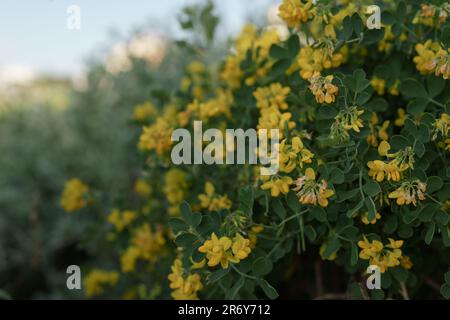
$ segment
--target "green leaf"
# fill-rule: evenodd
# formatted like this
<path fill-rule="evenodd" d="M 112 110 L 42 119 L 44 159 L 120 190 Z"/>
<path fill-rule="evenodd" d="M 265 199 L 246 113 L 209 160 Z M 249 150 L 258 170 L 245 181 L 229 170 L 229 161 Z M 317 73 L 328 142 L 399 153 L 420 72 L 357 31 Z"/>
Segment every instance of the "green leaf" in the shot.
<path fill-rule="evenodd" d="M 254 198 L 253 188 L 252 186 L 248 186 L 239 190 L 238 203 L 239 201 L 238 209 L 250 216 L 252 215 L 252 213 Z"/>
<path fill-rule="evenodd" d="M 189 204 L 185 201 L 183 201 L 180 206 L 180 208 L 181 214 L 186 223 L 194 227 L 197 227 L 201 222 L 202 217 L 200 213 L 193 213 Z"/>
<path fill-rule="evenodd" d="M 188 227 L 188 225 L 182 220 L 178 218 L 173 218 L 169 219 L 169 226 L 175 235 L 182 231 L 186 231 Z"/>
<path fill-rule="evenodd" d="M 309 211 L 310 211 L 311 214 L 316 220 L 320 222 L 324 222 L 327 221 L 327 216 L 326 212 L 323 208 L 319 207 L 311 207 Z"/>
<path fill-rule="evenodd" d="M 325 243 L 325 249 L 323 253 L 324 258 L 328 258 L 334 253 L 338 251 L 341 246 L 341 243 L 338 237 L 334 236 L 336 237 L 333 237 L 326 242 Z"/>
<path fill-rule="evenodd" d="M 311 225 L 307 225 L 304 230 L 304 232 L 306 236 L 311 242 L 315 241 L 317 237 L 317 233 L 313 227 Z"/>
<path fill-rule="evenodd" d="M 367 88 L 370 84 L 370 81 L 367 80 L 365 71 L 362 69 L 357 69 L 353 72 L 353 76 L 355 83 L 355 92 L 361 92 Z"/>
<path fill-rule="evenodd" d="M 230 291 L 229 295 L 229 299 L 232 300 L 234 300 L 238 294 L 240 289 L 242 288 L 245 282 L 245 278 L 242 276 L 241 276 L 238 281 L 234 284 Z"/>
<path fill-rule="evenodd" d="M 399 88 L 401 93 L 406 97 L 409 98 L 417 98 L 421 97 L 424 98 L 428 98 L 428 95 L 423 85 L 415 79 L 411 78 L 408 78 L 401 83 Z"/>
<path fill-rule="evenodd" d="M 351 19 L 349 16 L 346 16 L 343 21 L 343 30 L 341 31 L 340 38 L 344 40 L 348 40 L 351 36 L 353 32 L 353 27 Z"/>
<path fill-rule="evenodd" d="M 186 232 L 184 232 L 182 233 L 176 237 L 175 242 L 177 246 L 182 247 L 193 247 L 196 242 L 198 242 L 198 238 L 194 235 L 190 233 Z"/>
<path fill-rule="evenodd" d="M 282 59 L 278 61 L 272 66 L 272 67 L 270 75 L 274 77 L 283 75 L 288 68 L 289 68 L 291 64 L 291 60 L 289 59 Z"/>
<path fill-rule="evenodd" d="M 288 206 L 293 212 L 298 213 L 301 209 L 301 205 L 295 193 L 293 192 L 289 192 L 286 199 Z"/>
<path fill-rule="evenodd" d="M 364 25 L 362 20 L 358 13 L 354 13 L 351 17 L 351 21 L 353 29 L 354 32 L 357 37 L 359 37 L 364 28 Z"/>
<path fill-rule="evenodd" d="M 420 213 L 420 211 L 419 209 L 415 210 L 410 210 L 407 207 L 402 215 L 403 220 L 405 224 L 410 224 L 415 220 L 417 219 Z"/>
<path fill-rule="evenodd" d="M 425 222 L 431 222 L 437 209 L 439 208 L 439 205 L 438 205 L 434 203 L 429 203 L 422 207 L 421 211 L 420 209 L 419 217 L 420 221 Z"/>
<path fill-rule="evenodd" d="M 383 112 L 387 110 L 389 106 L 386 100 L 382 98 L 378 97 L 373 99 L 368 103 L 367 103 L 365 107 L 372 111 L 377 112 Z"/>
<path fill-rule="evenodd" d="M 435 192 L 441 189 L 443 185 L 443 182 L 441 178 L 437 176 L 432 176 L 427 179 L 427 185 L 426 192 L 430 194 Z"/>
<path fill-rule="evenodd" d="M 332 169 L 330 173 L 330 182 L 334 184 L 341 184 L 345 182 L 345 177 L 343 171 L 340 169 L 335 167 L 335 168 Z"/>
<path fill-rule="evenodd" d="M 364 39 L 364 43 L 368 45 L 376 43 L 384 38 L 385 30 L 383 29 L 371 29 L 373 30 L 368 30 L 365 32 Z"/>
<path fill-rule="evenodd" d="M 252 273 L 257 277 L 263 276 L 271 272 L 271 271 L 273 267 L 272 263 L 267 257 L 263 256 L 258 258 L 253 262 L 252 269 Z"/>
<path fill-rule="evenodd" d="M 370 197 L 372 197 L 376 195 L 381 192 L 381 189 L 379 185 L 376 181 L 370 180 L 368 180 L 363 186 L 363 191 Z"/>
<path fill-rule="evenodd" d="M 258 282 L 259 285 L 262 289 L 266 295 L 269 299 L 275 299 L 278 297 L 278 293 L 277 292 L 266 280 L 262 279 L 261 278 Z"/>
<path fill-rule="evenodd" d="M 281 59 L 285 58 L 289 58 L 289 54 L 287 50 L 276 44 L 273 44 L 270 49 L 269 52 L 270 57 L 271 57 L 278 60 Z"/>
<path fill-rule="evenodd" d="M 360 199 L 362 200 L 352 209 L 348 211 L 346 215 L 348 215 L 346 216 L 350 218 L 352 217 L 361 209 L 364 204 L 364 199 Z"/>
<path fill-rule="evenodd" d="M 445 86 L 445 80 L 441 77 L 436 77 L 435 75 L 431 74 L 430 74 L 427 79 L 427 86 L 430 98 L 434 98 L 440 94 L 444 90 Z"/>
<path fill-rule="evenodd" d="M 445 273 L 444 278 L 445 282 L 450 285 L 450 271 L 449 271 Z"/>
<path fill-rule="evenodd" d="M 419 126 L 417 139 L 421 142 L 424 143 L 426 143 L 430 141 L 430 132 L 426 124 L 421 123 Z"/>
<path fill-rule="evenodd" d="M 281 219 L 284 219 L 286 216 L 286 211 L 279 198 L 274 198 L 271 203 L 274 211 Z"/>
<path fill-rule="evenodd" d="M 398 221 L 396 216 L 389 216 L 387 219 L 383 228 L 383 231 L 387 234 L 391 234 L 395 232 L 398 226 Z"/>
<path fill-rule="evenodd" d="M 300 43 L 299 38 L 297 34 L 292 34 L 288 40 L 287 45 L 289 56 L 293 59 L 298 55 L 300 48 Z"/>
<path fill-rule="evenodd" d="M 428 227 L 425 235 L 425 239 L 424 240 L 427 245 L 429 245 L 432 241 L 435 231 L 436 226 L 435 223 L 430 223 Z"/>
<path fill-rule="evenodd" d="M 449 27 L 448 25 L 444 27 L 441 32 L 441 40 L 444 45 L 447 49 L 450 47 L 450 25 Z"/>
<path fill-rule="evenodd" d="M 437 223 L 443 226 L 447 226 L 449 222 L 450 218 L 448 214 L 442 210 L 437 210 L 436 215 L 435 213 L 434 219 Z"/>
<path fill-rule="evenodd" d="M 440 292 L 444 298 L 449 299 L 450 299 L 450 284 L 445 284 L 441 286 Z"/>
<path fill-rule="evenodd" d="M 372 95 L 365 91 L 363 91 L 357 96 L 356 103 L 357 105 L 362 106 L 369 100 L 371 96 Z"/>
<path fill-rule="evenodd" d="M 368 220 L 371 221 L 376 218 L 376 208 L 375 204 L 372 199 L 373 198 L 367 197 L 364 202 L 365 202 L 365 205 L 368 210 Z"/>
<path fill-rule="evenodd" d="M 351 251 L 350 255 L 351 257 L 350 262 L 351 266 L 355 266 L 357 264 L 358 258 L 358 250 L 357 246 L 353 243 L 351 243 Z"/>
<path fill-rule="evenodd" d="M 207 278 L 208 283 L 213 283 L 219 280 L 225 276 L 226 275 L 227 275 L 230 270 L 230 268 L 227 268 L 225 269 L 222 268 L 218 270 L 211 273 Z"/>
<path fill-rule="evenodd" d="M 415 154 L 420 158 L 424 155 L 425 151 L 425 145 L 421 142 L 417 141 L 415 145 L 414 150 Z"/>
<path fill-rule="evenodd" d="M 342 191 L 336 192 L 337 194 L 337 202 L 340 203 L 347 200 L 352 198 L 359 194 L 359 189 L 354 189 L 352 190 L 346 191 Z"/>
<path fill-rule="evenodd" d="M 407 106 L 407 111 L 414 116 L 416 116 L 422 114 L 425 110 L 429 103 L 429 102 L 428 98 L 424 98 L 420 97 L 410 101 Z"/>
<path fill-rule="evenodd" d="M 406 279 L 407 281 L 409 275 L 407 270 L 400 267 L 395 268 L 389 269 L 391 273 L 396 280 L 400 282 L 406 282 Z"/>
<path fill-rule="evenodd" d="M 393 149 L 398 150 L 404 149 L 405 148 L 411 145 L 411 143 L 403 136 L 397 135 L 391 136 L 390 143 Z"/>

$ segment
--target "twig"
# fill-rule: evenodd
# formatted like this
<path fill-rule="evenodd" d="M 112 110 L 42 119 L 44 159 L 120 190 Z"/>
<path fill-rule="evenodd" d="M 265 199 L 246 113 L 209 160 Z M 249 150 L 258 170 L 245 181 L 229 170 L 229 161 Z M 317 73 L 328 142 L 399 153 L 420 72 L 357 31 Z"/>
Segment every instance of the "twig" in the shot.
<path fill-rule="evenodd" d="M 400 282 L 400 286 L 401 288 L 400 293 L 404 299 L 405 300 L 410 300 L 407 289 L 404 283 L 405 282 Z"/>

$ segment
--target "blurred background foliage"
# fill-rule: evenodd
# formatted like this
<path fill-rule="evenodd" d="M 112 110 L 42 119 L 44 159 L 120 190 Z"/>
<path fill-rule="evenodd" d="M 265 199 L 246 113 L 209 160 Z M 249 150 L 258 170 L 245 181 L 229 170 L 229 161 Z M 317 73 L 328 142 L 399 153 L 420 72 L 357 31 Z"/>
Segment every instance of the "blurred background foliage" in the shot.
<path fill-rule="evenodd" d="M 63 212 L 59 204 L 62 187 L 67 179 L 76 176 L 98 190 L 109 190 L 107 198 L 96 204 L 88 211 L 107 213 L 121 199 L 126 198 L 143 162 L 135 150 L 140 128 L 131 124 L 132 109 L 136 105 L 152 99 L 160 105 L 169 98 L 164 90 L 179 85 L 182 72 L 193 55 L 206 55 L 217 62 L 223 53 L 224 43 L 213 43 L 213 34 L 219 18 L 212 14 L 213 6 L 209 1 L 204 5 L 195 5 L 185 8 L 179 17 L 182 28 L 191 31 L 192 38 L 188 43 L 195 44 L 196 50 L 185 41 L 156 38 L 141 31 L 131 34 L 125 45 L 112 47 L 111 54 L 106 62 L 95 60 L 89 62 L 85 78 L 79 84 L 67 79 L 48 76 L 41 76 L 25 84 L 3 85 L 0 91 L 0 298 L 26 299 L 31 298 L 57 298 L 82 297 L 79 290 L 69 291 L 66 287 L 66 269 L 68 265 L 87 263 L 91 257 L 89 252 L 79 246 L 81 238 L 88 239 L 93 252 L 97 252 L 96 230 L 92 230 L 93 222 L 99 216 L 88 212 L 83 215 L 71 215 Z M 87 229 L 88 235 L 83 234 Z"/>

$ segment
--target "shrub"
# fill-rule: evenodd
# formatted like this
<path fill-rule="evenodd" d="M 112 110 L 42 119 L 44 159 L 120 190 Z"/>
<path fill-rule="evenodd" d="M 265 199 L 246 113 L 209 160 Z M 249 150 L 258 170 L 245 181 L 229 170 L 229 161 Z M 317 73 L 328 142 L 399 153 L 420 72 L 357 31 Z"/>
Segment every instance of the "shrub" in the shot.
<path fill-rule="evenodd" d="M 419 1 L 377 3 L 381 9 L 382 29 L 368 29 L 365 1 L 338 4 L 334 1 L 305 1 L 283 0 L 278 13 L 289 28 L 288 38 L 281 40 L 276 28 L 262 28 L 247 24 L 233 44 L 233 49 L 219 66 L 200 53 L 187 67 L 180 87 L 168 90 L 169 101 L 160 107 L 155 117 L 136 118 L 136 124 L 144 126 L 137 146 L 145 161 L 137 188 L 149 191 L 117 202 L 113 218 L 105 211 L 102 228 L 112 259 L 94 265 L 112 271 L 121 271 L 117 286 L 104 295 L 140 298 L 211 299 L 302 297 L 326 298 L 329 289 L 348 298 L 421 298 L 438 296 L 427 286 L 440 290 L 444 297 L 450 298 L 448 273 L 443 281 L 450 257 L 449 199 L 450 175 L 447 157 L 450 150 L 448 78 L 450 74 L 448 4 L 424 4 Z M 260 176 L 258 167 L 247 165 L 173 165 L 170 159 L 172 130 L 182 127 L 191 131 L 194 120 L 202 120 L 204 128 L 280 129 L 280 172 L 272 176 Z M 368 265 L 375 265 L 381 270 L 381 289 L 367 290 L 365 286 Z M 216 23 L 209 5 L 200 14 L 210 36 Z M 187 29 L 199 22 L 188 18 L 183 24 Z M 337 279 L 322 273 L 320 268 L 330 268 Z M 313 272 L 317 277 L 318 290 L 308 278 Z M 191 47 L 202 53 L 201 42 Z M 126 211 L 133 210 L 133 219 L 127 218 Z M 144 103 L 157 104 L 153 99 Z"/>

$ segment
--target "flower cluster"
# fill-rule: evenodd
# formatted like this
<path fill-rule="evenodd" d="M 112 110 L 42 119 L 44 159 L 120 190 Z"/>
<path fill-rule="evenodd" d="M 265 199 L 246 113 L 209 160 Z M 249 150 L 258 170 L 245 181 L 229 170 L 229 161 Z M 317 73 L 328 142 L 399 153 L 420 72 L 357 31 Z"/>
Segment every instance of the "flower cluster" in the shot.
<path fill-rule="evenodd" d="M 312 4 L 313 0 L 309 0 L 305 3 L 301 0 L 283 0 L 282 4 L 279 5 L 278 9 L 280 18 L 286 22 L 289 27 L 294 28 L 299 27 L 303 23 L 309 21 L 313 17 Z"/>
<path fill-rule="evenodd" d="M 281 172 L 288 173 L 292 172 L 296 167 L 302 168 L 304 164 L 308 164 L 312 163 L 313 153 L 305 147 L 300 137 L 296 136 L 292 138 L 289 144 L 288 139 L 284 139 L 281 143 L 279 147 L 279 155 L 280 165 L 279 167 Z"/>
<path fill-rule="evenodd" d="M 375 180 L 379 182 L 383 181 L 385 179 L 395 181 L 400 181 L 402 172 L 408 169 L 414 169 L 414 152 L 411 147 L 406 147 L 406 148 L 395 153 L 388 153 L 391 147 L 387 141 L 383 140 L 378 146 L 378 150 L 379 154 L 388 158 L 393 158 L 388 162 L 377 160 L 370 161 L 366 164 L 369 168 L 368 176 L 369 175 Z"/>
<path fill-rule="evenodd" d="M 103 286 L 108 285 L 112 286 L 116 285 L 119 279 L 119 273 L 115 271 L 109 271 L 98 269 L 92 269 L 84 279 L 84 290 L 87 296 L 91 297 L 99 295 L 103 293 Z"/>
<path fill-rule="evenodd" d="M 199 247 L 198 252 L 205 253 L 208 261 L 208 266 L 213 267 L 220 264 L 222 268 L 228 268 L 229 262 L 234 263 L 238 263 L 242 260 L 248 257 L 251 251 L 250 244 L 250 240 L 237 233 L 232 240 L 229 237 L 225 236 L 218 238 L 215 233 L 212 233 L 210 239 L 206 240 L 203 245 Z"/>
<path fill-rule="evenodd" d="M 127 210 L 121 211 L 117 209 L 114 209 L 109 215 L 106 220 L 111 223 L 115 228 L 117 232 L 121 232 L 137 218 L 137 214 L 135 211 L 131 210 Z"/>
<path fill-rule="evenodd" d="M 170 284 L 170 288 L 175 290 L 171 294 L 172 298 L 176 300 L 198 300 L 197 292 L 203 289 L 203 284 L 202 286 L 200 275 L 195 273 L 193 274 L 188 274 L 183 268 L 182 262 L 180 259 L 176 259 L 171 267 L 171 272 L 168 277 Z"/>
<path fill-rule="evenodd" d="M 418 43 L 415 48 L 418 55 L 413 58 L 417 69 L 423 74 L 435 73 L 436 76 L 441 76 L 445 79 L 449 79 L 450 75 L 450 58 L 449 51 L 444 50 L 438 42 L 434 42 L 431 40 L 427 40 L 424 44 Z"/>
<path fill-rule="evenodd" d="M 312 168 L 307 168 L 305 171 L 305 175 L 301 176 L 294 182 L 295 186 L 293 189 L 296 193 L 300 203 L 305 204 L 317 205 L 318 204 L 323 207 L 327 207 L 329 202 L 328 199 L 335 194 L 333 190 L 328 188 L 327 182 L 323 179 L 319 182 L 316 181 L 316 174 Z"/>
<path fill-rule="evenodd" d="M 216 195 L 214 185 L 209 181 L 205 183 L 205 193 L 198 196 L 198 198 L 200 201 L 200 207 L 209 211 L 217 211 L 221 209 L 227 209 L 231 208 L 232 203 L 229 199 L 227 195 Z"/>
<path fill-rule="evenodd" d="M 144 103 L 136 106 L 135 107 L 133 111 L 132 118 L 132 119 L 138 122 L 145 122 L 149 120 L 157 114 L 157 111 L 155 107 L 151 102 L 148 101 Z"/>
<path fill-rule="evenodd" d="M 165 241 L 162 230 L 158 229 L 156 232 L 152 231 L 150 225 L 146 223 L 134 230 L 130 243 L 130 245 L 121 257 L 122 272 L 129 272 L 135 270 L 136 261 L 139 259 L 144 259 L 150 262 L 154 262 L 157 258 L 166 241 Z"/>
<path fill-rule="evenodd" d="M 417 200 L 425 200 L 425 195 L 427 184 L 418 180 L 414 180 L 412 181 L 404 181 L 399 188 L 389 194 L 389 198 L 397 199 L 396 200 L 397 205 L 408 205 L 412 203 L 415 207 L 417 204 Z"/>
<path fill-rule="evenodd" d="M 376 265 L 380 268 L 380 272 L 383 273 L 389 268 L 392 268 L 401 265 L 403 260 L 406 258 L 405 262 L 407 261 L 410 263 L 401 266 L 405 267 L 407 269 L 411 267 L 411 264 L 407 258 L 402 256 L 402 252 L 401 248 L 403 244 L 403 240 L 396 240 L 389 238 L 389 244 L 384 245 L 381 241 L 376 240 L 370 241 L 364 236 L 362 240 L 358 242 L 358 246 L 362 249 L 359 254 L 359 257 L 364 260 L 369 260 L 369 265 Z"/>
<path fill-rule="evenodd" d="M 60 202 L 61 207 L 67 212 L 73 212 L 81 209 L 85 207 L 88 203 L 88 197 L 89 187 L 80 180 L 76 178 L 66 181 Z"/>
<path fill-rule="evenodd" d="M 175 215 L 179 214 L 179 206 L 184 199 L 188 186 L 186 179 L 186 173 L 180 169 L 176 168 L 172 168 L 165 174 L 163 191 L 170 206 L 169 209 L 169 215 Z"/>
<path fill-rule="evenodd" d="M 332 83 L 333 79 L 333 75 L 329 75 L 325 77 L 321 77 L 318 73 L 314 75 L 309 79 L 310 84 L 309 88 L 315 97 L 316 101 L 319 103 L 325 103 L 330 104 L 335 102 L 336 96 L 338 92 L 338 87 Z"/>

